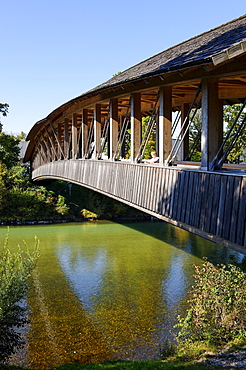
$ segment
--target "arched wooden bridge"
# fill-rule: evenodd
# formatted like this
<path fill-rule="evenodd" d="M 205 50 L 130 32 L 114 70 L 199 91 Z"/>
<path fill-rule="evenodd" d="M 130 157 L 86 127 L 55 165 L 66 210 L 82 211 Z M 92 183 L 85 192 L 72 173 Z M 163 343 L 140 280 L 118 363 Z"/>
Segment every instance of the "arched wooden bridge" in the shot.
<path fill-rule="evenodd" d="M 246 15 L 171 48 L 132 67 L 99 86 L 57 108 L 44 119 L 35 124 L 28 135 L 29 144 L 24 161 L 31 161 L 32 180 L 53 179 L 60 179 L 88 187 L 133 206 L 161 219 L 223 244 L 242 248 L 246 248 L 246 166 L 242 164 L 233 167 L 225 163 L 232 147 L 228 143 L 234 143 L 245 134 L 246 80 Z M 231 136 L 223 139 L 223 106 L 233 104 L 240 104 L 241 109 L 235 122 L 235 129 Z M 195 126 L 200 143 L 201 163 L 191 162 L 192 150 L 188 132 Z M 142 160 L 151 135 L 155 136 L 156 148 L 160 162 L 144 164 Z M 193 120 L 198 111 L 202 113 L 201 128 L 197 127 Z M 145 128 L 142 127 L 142 117 L 150 117 Z M 175 128 L 176 142 L 172 141 Z"/>

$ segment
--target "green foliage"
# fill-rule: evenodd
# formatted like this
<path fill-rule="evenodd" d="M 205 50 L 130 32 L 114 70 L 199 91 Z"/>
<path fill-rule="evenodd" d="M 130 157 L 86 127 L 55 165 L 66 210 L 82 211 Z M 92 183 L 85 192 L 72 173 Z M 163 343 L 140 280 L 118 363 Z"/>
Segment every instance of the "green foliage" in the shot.
<path fill-rule="evenodd" d="M 12 135 L 8 135 L 3 132 L 0 132 L 0 162 L 1 162 L 6 165 L 7 168 L 10 168 L 15 165 L 19 162 L 19 154 L 20 150 L 19 145 L 20 140 L 16 138 Z"/>
<path fill-rule="evenodd" d="M 143 157 L 143 158 L 147 159 L 151 158 L 151 153 L 152 151 L 156 151 L 156 124 L 155 124 L 151 133 L 149 137 L 148 143 L 147 143 Z M 142 118 L 142 135 L 144 138 L 144 134 L 148 125 L 150 118 L 149 116 Z"/>
<path fill-rule="evenodd" d="M 20 347 L 22 344 L 21 335 L 14 329 L 25 325 L 26 321 L 24 306 L 21 306 L 20 302 L 25 296 L 27 289 L 27 281 L 33 269 L 35 268 L 38 255 L 38 243 L 36 239 L 34 251 L 30 253 L 27 248 L 24 252 L 19 247 L 16 253 L 11 253 L 8 247 L 8 234 L 1 249 L 0 258 L 0 363 L 5 362 L 8 357 L 14 352 L 14 349 Z"/>
<path fill-rule="evenodd" d="M 246 132 L 244 129 L 244 131 L 239 137 L 235 145 L 230 152 L 227 159 L 228 159 L 229 163 L 236 163 L 245 162 L 246 160 Z M 225 122 L 227 126 L 226 125 L 225 136 L 227 133 L 231 128 L 241 108 L 241 104 L 236 104 L 232 106 L 228 105 L 224 107 L 224 122 Z M 235 132 L 238 128 L 241 121 L 239 119 L 239 121 L 235 126 L 232 132 Z M 232 138 L 229 138 L 227 144 L 231 143 Z M 245 111 L 242 115 L 242 119 L 246 114 Z"/>
<path fill-rule="evenodd" d="M 2 116 L 7 116 L 9 105 L 6 103 L 0 103 L 0 114 L 4 115 Z M 2 131 L 2 125 L 0 120 L 0 134 Z"/>
<path fill-rule="evenodd" d="M 12 135 L 7 135 L 4 133 L 0 133 L 0 221 L 4 221 L 8 222 L 13 221 L 29 221 L 71 218 L 71 213 L 69 207 L 66 203 L 64 196 L 58 194 L 57 196 L 51 191 L 47 191 L 45 187 L 33 185 L 30 181 L 29 172 L 29 167 L 21 163 L 18 156 L 19 154 L 19 146 L 20 138 L 23 137 L 24 133 L 20 134 L 19 138 Z"/>
<path fill-rule="evenodd" d="M 98 215 L 86 209 L 82 209 L 81 212 L 81 214 L 84 218 L 89 219 L 97 219 L 98 217 Z"/>
<path fill-rule="evenodd" d="M 91 190 L 74 184 L 69 184 L 65 182 L 61 181 L 55 181 L 46 186 L 49 191 L 53 191 L 56 196 L 62 195 L 65 199 L 75 217 L 81 217 L 81 215 L 86 218 L 110 218 L 133 217 L 143 215 L 143 213 L 113 199 Z"/>
<path fill-rule="evenodd" d="M 231 264 L 227 266 L 221 265 L 216 267 L 209 262 L 205 261 L 201 267 L 195 265 L 195 283 L 191 292 L 191 297 L 189 301 L 190 306 L 187 315 L 184 319 L 179 318 L 179 325 L 181 330 L 178 336 L 179 341 L 183 342 L 188 341 L 192 342 L 199 341 L 208 341 L 209 343 L 222 344 L 237 340 L 239 341 L 246 342 L 246 273 L 236 266 Z"/>
<path fill-rule="evenodd" d="M 64 216 L 64 215 L 68 215 L 69 213 L 69 206 L 65 203 L 65 199 L 62 195 L 58 195 L 58 197 L 55 207 L 56 212 L 61 215 Z"/>

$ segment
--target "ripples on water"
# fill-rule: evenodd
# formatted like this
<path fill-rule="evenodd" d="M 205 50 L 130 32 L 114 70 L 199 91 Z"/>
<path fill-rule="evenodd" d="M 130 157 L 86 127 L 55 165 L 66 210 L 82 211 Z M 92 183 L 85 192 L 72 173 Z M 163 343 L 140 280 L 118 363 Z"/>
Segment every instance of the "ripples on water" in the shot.
<path fill-rule="evenodd" d="M 24 239 L 30 248 L 34 243 L 35 234 L 40 240 L 40 257 L 37 268 L 30 282 L 28 301 L 30 324 L 26 331 L 27 346 L 24 350 L 12 358 L 12 363 L 43 369 L 63 363 L 74 362 L 87 363 L 118 359 L 139 360 L 157 358 L 163 342 L 168 338 L 172 339 L 177 315 L 185 314 L 188 291 L 193 281 L 193 264 L 201 264 L 203 256 L 213 263 L 228 263 L 231 254 L 240 262 L 242 255 L 227 248 L 207 241 L 163 222 L 150 222 L 127 224 L 120 224 L 99 221 L 87 223 L 21 227 L 11 227 L 10 232 L 10 247 L 13 248 Z M 3 241 L 6 232 L 6 228 L 0 228 L 0 236 Z"/>

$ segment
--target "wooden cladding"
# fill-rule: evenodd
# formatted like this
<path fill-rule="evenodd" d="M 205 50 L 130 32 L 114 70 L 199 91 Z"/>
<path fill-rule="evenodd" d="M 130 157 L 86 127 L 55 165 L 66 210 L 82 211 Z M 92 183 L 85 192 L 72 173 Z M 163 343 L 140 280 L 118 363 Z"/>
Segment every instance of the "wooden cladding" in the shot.
<path fill-rule="evenodd" d="M 70 181 L 90 188 L 117 199 L 121 201 L 195 233 L 204 235 L 210 234 L 210 238 L 228 245 L 234 243 L 240 246 L 246 247 L 246 232 L 245 228 L 246 218 L 246 176 L 238 175 L 189 170 L 165 167 L 92 160 L 70 160 L 68 161 L 59 161 L 47 163 L 33 170 L 32 175 L 34 179 L 50 178 Z"/>

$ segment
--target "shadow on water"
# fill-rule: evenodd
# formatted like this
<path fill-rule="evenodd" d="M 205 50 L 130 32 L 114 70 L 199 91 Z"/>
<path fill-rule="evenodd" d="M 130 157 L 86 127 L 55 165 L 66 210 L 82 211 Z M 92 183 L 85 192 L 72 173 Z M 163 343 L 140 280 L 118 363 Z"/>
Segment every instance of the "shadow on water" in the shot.
<path fill-rule="evenodd" d="M 246 249 L 244 254 L 240 253 L 232 249 L 217 243 L 208 240 L 180 228 L 156 219 L 154 221 L 143 223 L 124 223 L 124 226 L 158 239 L 175 247 L 200 259 L 206 258 L 210 262 L 214 264 L 219 264 L 221 263 L 226 264 L 231 263 L 234 261 L 240 263 L 246 254 Z"/>

